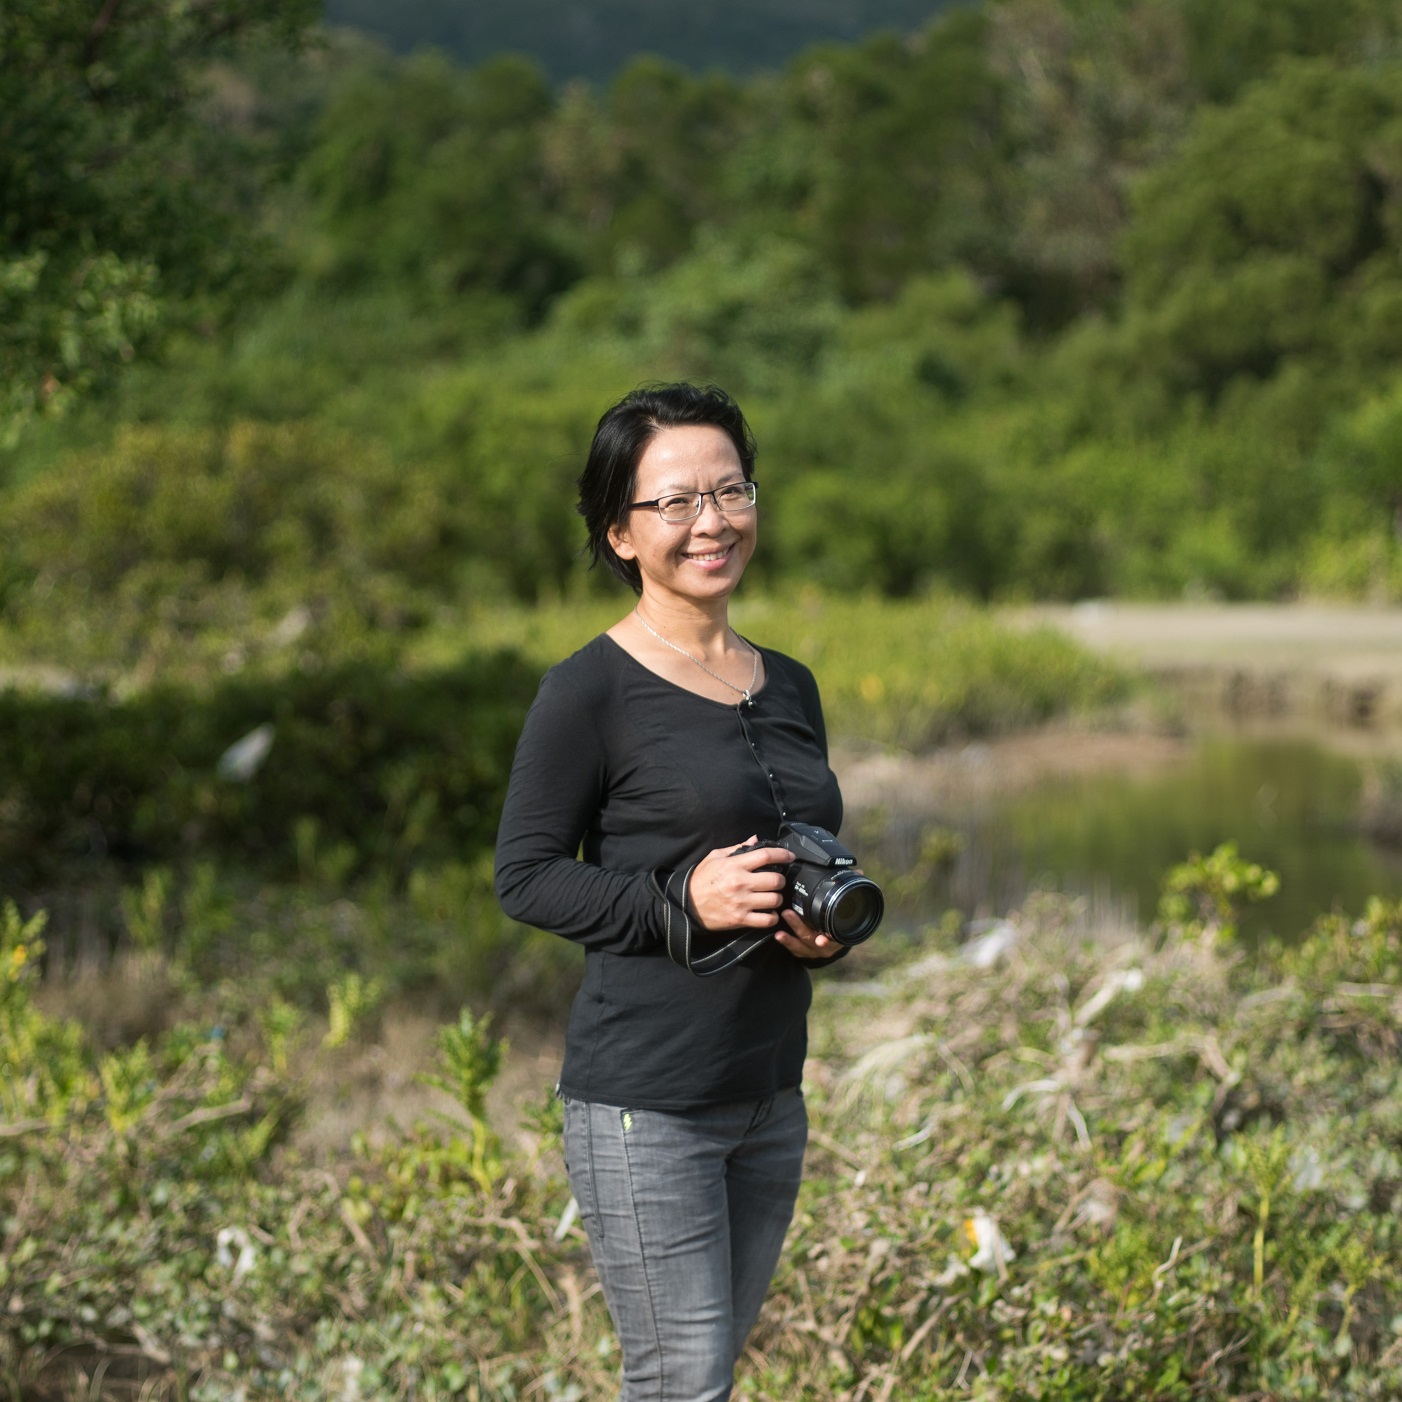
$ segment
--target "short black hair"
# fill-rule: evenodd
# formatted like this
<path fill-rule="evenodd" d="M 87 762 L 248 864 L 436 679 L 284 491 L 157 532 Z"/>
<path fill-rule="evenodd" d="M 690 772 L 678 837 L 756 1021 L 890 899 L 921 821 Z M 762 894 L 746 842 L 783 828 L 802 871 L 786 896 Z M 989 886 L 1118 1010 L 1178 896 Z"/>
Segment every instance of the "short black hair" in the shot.
<path fill-rule="evenodd" d="M 641 593 L 641 574 L 636 561 L 620 559 L 607 538 L 610 527 L 624 523 L 634 494 L 637 466 L 651 439 L 662 429 L 686 426 L 713 426 L 727 434 L 736 449 L 746 480 L 753 480 L 756 448 L 752 433 L 736 401 L 715 384 L 702 387 L 686 382 L 648 384 L 633 390 L 606 411 L 599 420 L 583 472 L 578 479 L 578 512 L 586 521 L 591 567 L 602 560 L 615 575 Z"/>

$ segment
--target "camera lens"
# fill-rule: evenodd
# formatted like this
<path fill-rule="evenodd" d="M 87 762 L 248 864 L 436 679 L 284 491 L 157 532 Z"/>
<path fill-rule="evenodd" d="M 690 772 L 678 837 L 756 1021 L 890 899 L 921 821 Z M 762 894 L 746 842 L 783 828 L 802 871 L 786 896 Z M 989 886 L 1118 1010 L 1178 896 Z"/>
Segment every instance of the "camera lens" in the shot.
<path fill-rule="evenodd" d="M 815 926 L 843 945 L 853 945 L 863 942 L 877 929 L 884 915 L 884 898 L 878 884 L 863 876 L 845 872 L 830 877 L 817 892 Z"/>

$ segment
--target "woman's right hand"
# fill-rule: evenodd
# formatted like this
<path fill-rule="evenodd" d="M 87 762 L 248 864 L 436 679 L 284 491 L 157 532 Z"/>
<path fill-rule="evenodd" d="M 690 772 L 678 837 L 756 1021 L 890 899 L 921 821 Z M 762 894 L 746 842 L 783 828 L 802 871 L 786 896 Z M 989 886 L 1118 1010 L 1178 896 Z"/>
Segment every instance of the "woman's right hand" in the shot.
<path fill-rule="evenodd" d="M 742 928 L 773 929 L 778 926 L 785 879 L 782 873 L 764 868 L 787 865 L 794 859 L 792 851 L 778 846 L 750 846 L 758 840 L 754 835 L 738 848 L 729 846 L 710 852 L 693 870 L 688 889 L 688 897 L 694 913 L 704 928 L 713 932 Z"/>

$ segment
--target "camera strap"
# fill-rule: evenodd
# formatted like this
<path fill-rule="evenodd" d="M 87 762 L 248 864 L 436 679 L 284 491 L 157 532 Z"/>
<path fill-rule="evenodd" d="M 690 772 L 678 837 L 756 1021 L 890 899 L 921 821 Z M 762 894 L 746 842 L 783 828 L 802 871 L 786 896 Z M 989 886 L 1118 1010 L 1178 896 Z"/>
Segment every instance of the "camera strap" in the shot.
<path fill-rule="evenodd" d="M 738 936 L 719 948 L 696 957 L 693 952 L 693 924 L 687 908 L 688 890 L 694 866 L 680 876 L 680 899 L 674 900 L 670 891 L 677 874 L 669 875 L 663 889 L 665 947 L 671 959 L 698 977 L 708 977 L 736 966 L 773 939 L 773 931 Z M 777 775 L 761 754 L 757 737 L 747 719 L 746 712 L 755 706 L 754 700 L 747 698 L 737 704 L 736 711 L 743 739 L 766 778 L 780 823 L 788 820 L 787 804 Z"/>
<path fill-rule="evenodd" d="M 774 938 L 772 932 L 738 936 L 719 948 L 696 957 L 693 952 L 693 924 L 686 905 L 693 866 L 680 876 L 680 898 L 675 900 L 670 892 L 677 873 L 670 874 L 663 887 L 664 935 L 666 951 L 671 959 L 697 977 L 713 976 L 737 965 Z"/>

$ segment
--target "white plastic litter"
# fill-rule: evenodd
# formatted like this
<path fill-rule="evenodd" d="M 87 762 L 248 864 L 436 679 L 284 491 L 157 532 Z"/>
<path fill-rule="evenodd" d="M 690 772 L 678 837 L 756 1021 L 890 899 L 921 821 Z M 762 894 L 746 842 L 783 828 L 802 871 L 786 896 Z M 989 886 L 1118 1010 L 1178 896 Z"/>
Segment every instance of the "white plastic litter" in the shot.
<path fill-rule="evenodd" d="M 989 968 L 1013 948 L 1018 938 L 1017 928 L 1010 922 L 1002 919 L 960 949 L 960 957 L 963 962 L 977 968 Z"/>
<path fill-rule="evenodd" d="M 556 1241 L 562 1241 L 566 1237 L 578 1218 L 579 1212 L 579 1207 L 576 1199 L 572 1196 L 562 1215 L 553 1234 Z"/>
<path fill-rule="evenodd" d="M 224 1227 L 216 1234 L 216 1261 L 221 1267 L 232 1270 L 231 1284 L 236 1285 L 256 1264 L 257 1254 L 247 1233 L 242 1227 Z"/>
<path fill-rule="evenodd" d="M 231 745 L 220 757 L 217 764 L 218 777 L 231 782 L 246 783 L 252 780 L 267 758 L 275 737 L 275 727 L 271 722 L 265 722 Z"/>

